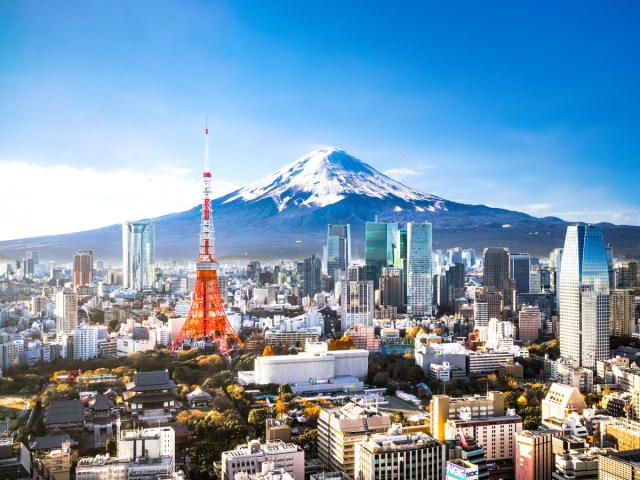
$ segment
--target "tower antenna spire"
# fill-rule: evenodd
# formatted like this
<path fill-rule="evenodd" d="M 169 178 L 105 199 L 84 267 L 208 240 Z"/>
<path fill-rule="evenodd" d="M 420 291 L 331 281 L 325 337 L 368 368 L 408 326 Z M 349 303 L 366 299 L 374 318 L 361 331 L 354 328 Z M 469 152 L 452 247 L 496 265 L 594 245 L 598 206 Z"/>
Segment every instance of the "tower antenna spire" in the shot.
<path fill-rule="evenodd" d="M 209 160 L 209 151 L 208 130 L 208 117 L 205 117 L 205 166 L 204 170 L 205 172 L 209 172 L 210 171 Z"/>

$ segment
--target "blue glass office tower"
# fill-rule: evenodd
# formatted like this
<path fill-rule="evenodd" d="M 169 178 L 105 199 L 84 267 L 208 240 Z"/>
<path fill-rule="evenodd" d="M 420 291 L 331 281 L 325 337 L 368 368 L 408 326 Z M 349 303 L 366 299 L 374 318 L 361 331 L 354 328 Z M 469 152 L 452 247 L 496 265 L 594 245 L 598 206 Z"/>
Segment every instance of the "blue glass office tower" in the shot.
<path fill-rule="evenodd" d="M 123 287 L 140 291 L 153 288 L 155 277 L 155 228 L 152 222 L 126 222 L 122 224 L 123 242 Z"/>
<path fill-rule="evenodd" d="M 600 227 L 589 225 L 568 226 L 561 261 L 559 289 L 560 303 L 560 350 L 563 357 L 571 358 L 576 366 L 595 369 L 597 361 L 609 358 L 609 327 L 610 317 L 608 264 L 604 241 Z"/>
<path fill-rule="evenodd" d="M 335 278 L 335 271 L 346 272 L 351 262 L 351 248 L 350 225 L 336 225 L 328 224 L 326 259 L 327 273 L 330 278 Z"/>
<path fill-rule="evenodd" d="M 379 288 L 379 279 L 382 272 L 382 268 L 394 266 L 394 252 L 393 246 L 398 228 L 398 223 L 389 223 L 367 222 L 365 230 L 365 270 L 366 280 L 374 282 L 374 289 Z"/>

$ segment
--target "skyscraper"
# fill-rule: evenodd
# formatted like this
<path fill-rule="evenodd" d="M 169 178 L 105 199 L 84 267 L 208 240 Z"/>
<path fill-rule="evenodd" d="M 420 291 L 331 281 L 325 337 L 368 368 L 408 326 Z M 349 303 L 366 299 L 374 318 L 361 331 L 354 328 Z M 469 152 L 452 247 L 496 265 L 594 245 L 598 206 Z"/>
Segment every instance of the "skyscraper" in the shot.
<path fill-rule="evenodd" d="M 320 259 L 314 255 L 304 260 L 303 275 L 303 284 L 306 295 L 312 296 L 322 291 L 322 263 Z"/>
<path fill-rule="evenodd" d="M 155 257 L 155 228 L 152 222 L 126 222 L 122 224 L 123 238 L 123 287 L 138 290 L 142 290 L 152 288 L 154 283 Z"/>
<path fill-rule="evenodd" d="M 560 348 L 562 357 L 571 358 L 576 366 L 595 369 L 597 361 L 607 359 L 609 355 L 610 316 L 608 267 L 604 241 L 600 227 L 591 225 L 568 226 L 562 257 L 560 283 Z"/>
<path fill-rule="evenodd" d="M 509 251 L 505 248 L 493 247 L 484 249 L 484 271 L 483 275 L 484 287 L 493 288 L 502 294 L 503 306 L 511 305 L 511 289 L 510 268 Z"/>
<path fill-rule="evenodd" d="M 561 265 L 563 250 L 562 248 L 556 248 L 551 252 L 550 257 L 550 282 L 551 292 L 554 294 L 555 306 L 553 310 L 556 315 L 559 311 L 560 302 L 559 291 L 560 280 L 561 270 Z"/>
<path fill-rule="evenodd" d="M 415 315 L 429 315 L 432 313 L 433 291 L 432 252 L 432 225 L 427 222 L 423 223 L 408 223 L 407 228 L 407 269 L 408 273 L 407 286 L 407 297 L 408 313 Z"/>
<path fill-rule="evenodd" d="M 634 289 L 616 289 L 610 291 L 610 330 L 611 336 L 629 336 L 635 332 L 635 318 Z"/>
<path fill-rule="evenodd" d="M 77 329 L 78 312 L 77 297 L 76 293 L 66 292 L 58 292 L 55 297 L 55 308 L 54 310 L 56 322 L 56 334 L 68 334 Z"/>
<path fill-rule="evenodd" d="M 351 248 L 350 225 L 336 225 L 328 224 L 326 252 L 326 259 L 327 273 L 330 278 L 335 278 L 335 271 L 346 272 L 346 271 L 351 262 Z"/>
<path fill-rule="evenodd" d="M 374 290 L 372 281 L 341 281 L 341 314 L 342 330 L 346 330 L 357 325 L 364 325 L 369 326 L 373 325 L 374 309 Z"/>
<path fill-rule="evenodd" d="M 91 285 L 93 282 L 93 250 L 82 250 L 74 253 L 73 264 L 73 284 L 75 288 Z"/>
<path fill-rule="evenodd" d="M 403 272 L 402 269 L 393 267 L 385 267 L 380 278 L 380 304 L 386 306 L 391 306 L 401 308 L 404 304 Z"/>
<path fill-rule="evenodd" d="M 515 288 L 518 293 L 530 293 L 530 281 L 531 259 L 529 253 L 512 253 L 510 256 L 510 278 L 515 281 Z"/>
<path fill-rule="evenodd" d="M 365 259 L 366 279 L 374 282 L 374 288 L 377 289 L 379 284 L 379 278 L 381 274 L 382 268 L 387 267 L 394 266 L 393 248 L 393 244 L 398 228 L 397 223 L 389 223 L 367 222 L 365 229 Z"/>
<path fill-rule="evenodd" d="M 407 301 L 407 276 L 408 272 L 407 265 L 407 229 L 397 229 L 395 236 L 393 249 L 394 267 L 398 268 L 402 270 L 403 305 L 406 305 Z"/>

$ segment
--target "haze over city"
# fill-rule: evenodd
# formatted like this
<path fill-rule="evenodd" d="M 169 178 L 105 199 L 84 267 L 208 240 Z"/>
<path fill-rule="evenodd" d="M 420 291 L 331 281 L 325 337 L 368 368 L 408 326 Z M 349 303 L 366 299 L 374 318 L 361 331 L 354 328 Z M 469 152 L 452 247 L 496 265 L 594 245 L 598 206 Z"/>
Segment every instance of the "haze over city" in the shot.
<path fill-rule="evenodd" d="M 1 240 L 82 230 L 189 209 L 199 203 L 198 174 L 202 159 L 202 132 L 207 115 L 210 129 L 214 196 L 222 195 L 271 173 L 316 148 L 333 144 L 407 185 L 450 200 L 512 209 L 538 216 L 555 215 L 567 220 L 640 225 L 640 214 L 634 190 L 638 169 L 639 64 L 633 61 L 640 38 L 637 26 L 639 7 L 632 1 L 612 6 L 594 3 L 481 4 L 470 2 L 442 5 L 413 2 L 397 6 L 382 2 L 353 3 L 323 2 L 319 4 L 234 2 L 39 3 L 13 2 L 0 5 L 0 177 L 5 179 L 0 202 L 19 206 L 4 210 Z M 75 211 L 62 222 L 57 215 L 45 215 L 37 222 L 23 220 L 38 215 L 54 201 Z"/>

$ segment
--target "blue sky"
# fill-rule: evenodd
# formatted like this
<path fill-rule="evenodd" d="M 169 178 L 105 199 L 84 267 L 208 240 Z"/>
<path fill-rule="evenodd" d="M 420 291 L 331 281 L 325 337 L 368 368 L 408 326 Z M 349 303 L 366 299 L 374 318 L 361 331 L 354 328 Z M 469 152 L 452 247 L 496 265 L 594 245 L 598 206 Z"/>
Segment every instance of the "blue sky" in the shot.
<path fill-rule="evenodd" d="M 454 201 L 512 208 L 540 216 L 553 214 L 569 220 L 608 221 L 640 225 L 640 204 L 636 192 L 640 169 L 640 63 L 638 59 L 640 5 L 636 2 L 347 2 L 162 2 L 23 2 L 0 2 L 0 180 L 0 205 L 21 205 L 4 211 L 0 239 L 77 230 L 185 209 L 198 202 L 204 116 L 208 114 L 214 172 L 220 194 L 256 180 L 320 146 L 335 145 L 409 185 Z M 61 210 L 72 208 L 75 216 L 49 214 L 45 223 L 26 221 L 56 198 Z"/>

